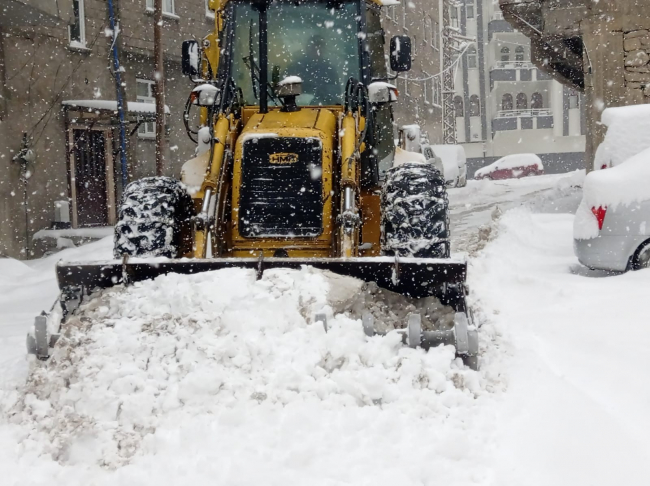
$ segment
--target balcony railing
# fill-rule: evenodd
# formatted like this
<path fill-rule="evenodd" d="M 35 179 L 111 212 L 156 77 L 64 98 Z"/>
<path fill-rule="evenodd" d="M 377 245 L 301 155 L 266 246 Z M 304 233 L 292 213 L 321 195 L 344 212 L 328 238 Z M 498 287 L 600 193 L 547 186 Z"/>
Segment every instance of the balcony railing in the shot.
<path fill-rule="evenodd" d="M 549 109 L 541 108 L 543 109 L 531 109 L 509 110 L 501 110 L 497 112 L 496 118 L 503 118 L 524 117 L 528 117 L 551 116 L 553 112 Z"/>
<path fill-rule="evenodd" d="M 529 61 L 497 61 L 492 69 L 531 69 L 535 67 L 533 63 Z"/>

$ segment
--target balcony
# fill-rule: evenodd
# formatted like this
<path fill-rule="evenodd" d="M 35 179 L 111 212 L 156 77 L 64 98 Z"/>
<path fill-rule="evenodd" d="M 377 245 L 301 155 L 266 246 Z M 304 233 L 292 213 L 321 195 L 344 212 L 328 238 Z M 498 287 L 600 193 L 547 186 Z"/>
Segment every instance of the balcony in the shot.
<path fill-rule="evenodd" d="M 540 109 L 499 110 L 492 122 L 492 132 L 515 130 L 550 129 L 553 128 L 554 124 L 552 110 L 545 108 Z"/>
<path fill-rule="evenodd" d="M 494 82 L 509 82 L 532 81 L 545 81 L 553 79 L 548 74 L 540 70 L 532 63 L 528 61 L 499 61 L 491 68 L 490 75 L 490 89 L 494 89 Z"/>
<path fill-rule="evenodd" d="M 531 69 L 535 67 L 533 63 L 528 61 L 497 61 L 492 69 Z"/>
<path fill-rule="evenodd" d="M 530 109 L 508 110 L 501 110 L 497 112 L 496 118 L 502 118 L 523 117 L 552 116 L 552 110 L 545 108 L 539 109 Z"/>

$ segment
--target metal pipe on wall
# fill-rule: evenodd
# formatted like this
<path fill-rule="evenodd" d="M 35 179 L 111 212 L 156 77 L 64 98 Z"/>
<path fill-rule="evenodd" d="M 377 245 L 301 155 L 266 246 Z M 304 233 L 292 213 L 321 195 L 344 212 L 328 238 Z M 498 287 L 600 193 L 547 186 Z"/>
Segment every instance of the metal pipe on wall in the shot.
<path fill-rule="evenodd" d="M 128 170 L 126 154 L 126 133 L 125 106 L 122 87 L 121 70 L 118 53 L 117 39 L 118 33 L 115 18 L 115 14 L 113 0 L 108 0 L 108 6 L 110 27 L 112 34 L 112 49 L 113 66 L 115 78 L 117 106 L 119 122 L 120 136 L 120 153 L 121 171 L 122 191 L 128 183 Z"/>
<path fill-rule="evenodd" d="M 165 117 L 164 66 L 162 37 L 163 15 L 163 0 L 154 0 L 154 68 L 155 90 L 156 116 L 156 176 L 162 176 L 164 168 L 164 143 Z"/>

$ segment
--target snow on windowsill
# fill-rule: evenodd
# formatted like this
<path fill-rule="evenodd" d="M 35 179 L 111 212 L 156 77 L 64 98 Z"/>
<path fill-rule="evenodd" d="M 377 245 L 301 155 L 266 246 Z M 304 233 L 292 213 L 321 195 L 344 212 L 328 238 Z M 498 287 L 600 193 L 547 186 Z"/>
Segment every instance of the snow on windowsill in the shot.
<path fill-rule="evenodd" d="M 92 50 L 86 46 L 85 42 L 71 41 L 70 42 L 68 46 L 68 49 L 72 51 L 84 53 L 88 53 Z"/>
<path fill-rule="evenodd" d="M 100 110 L 117 111 L 117 102 L 113 100 L 108 100 L 94 99 L 92 100 L 66 100 L 62 101 L 62 105 L 78 108 L 84 108 Z M 156 107 L 155 103 L 134 102 L 129 101 L 127 104 L 127 112 L 138 113 L 154 114 L 156 110 Z M 165 113 L 170 114 L 169 106 L 165 105 Z"/>
<path fill-rule="evenodd" d="M 33 240 L 43 240 L 49 238 L 72 238 L 76 237 L 98 239 L 113 235 L 114 227 L 110 226 L 104 226 L 102 227 L 74 228 L 64 229 L 43 229 L 36 232 L 33 237 Z"/>

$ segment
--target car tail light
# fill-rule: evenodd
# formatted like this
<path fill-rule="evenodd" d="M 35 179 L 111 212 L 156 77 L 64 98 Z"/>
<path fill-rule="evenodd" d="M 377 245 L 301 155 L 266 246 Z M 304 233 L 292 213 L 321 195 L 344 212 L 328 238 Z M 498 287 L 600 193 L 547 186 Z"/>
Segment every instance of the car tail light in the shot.
<path fill-rule="evenodd" d="M 591 208 L 592 213 L 594 214 L 598 222 L 599 230 L 602 230 L 603 225 L 605 216 L 606 215 L 607 207 L 599 206 L 598 208 L 594 207 Z"/>

